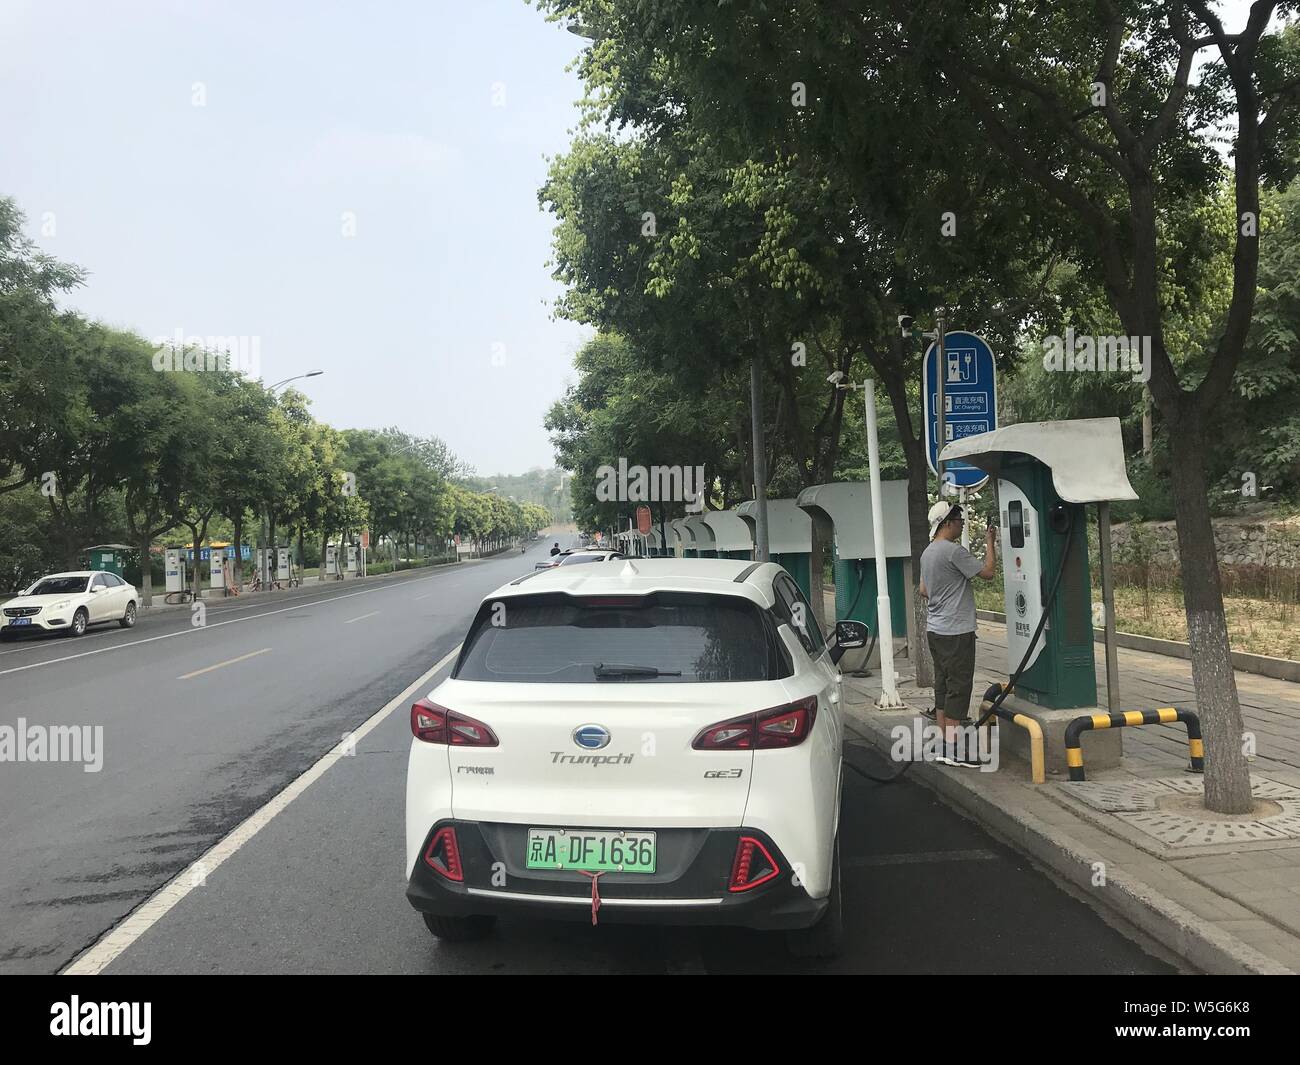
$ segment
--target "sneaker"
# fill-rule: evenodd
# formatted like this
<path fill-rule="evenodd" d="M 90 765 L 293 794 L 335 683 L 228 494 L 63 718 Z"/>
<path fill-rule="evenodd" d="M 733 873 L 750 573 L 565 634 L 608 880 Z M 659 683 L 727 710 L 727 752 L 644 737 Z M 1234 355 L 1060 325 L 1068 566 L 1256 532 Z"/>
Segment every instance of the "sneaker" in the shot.
<path fill-rule="evenodd" d="M 972 768 L 980 768 L 988 763 L 979 757 L 977 753 L 971 752 L 959 752 L 956 745 L 946 745 L 944 754 L 937 760 L 943 764 L 959 767 Z"/>
<path fill-rule="evenodd" d="M 922 709 L 920 712 L 922 716 L 929 720 L 933 721 L 937 720 L 937 707 L 932 707 L 928 709 Z"/>

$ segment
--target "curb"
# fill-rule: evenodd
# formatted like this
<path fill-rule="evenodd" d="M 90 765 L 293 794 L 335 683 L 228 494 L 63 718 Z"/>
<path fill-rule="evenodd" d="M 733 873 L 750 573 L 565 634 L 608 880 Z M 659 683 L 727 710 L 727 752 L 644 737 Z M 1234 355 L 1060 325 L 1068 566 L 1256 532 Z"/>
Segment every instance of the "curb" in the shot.
<path fill-rule="evenodd" d="M 1300 661 L 1238 651 L 1230 651 L 1232 664 L 1235 670 L 1269 677 L 1285 681 L 1300 683 Z M 1187 660 L 1191 658 L 1189 643 L 1116 631 L 1116 643 L 1118 647 L 1143 651 Z M 1005 614 L 997 611 L 977 610 L 977 618 L 986 621 L 1005 624 Z M 1104 632 L 1094 629 L 1094 643 L 1104 643 Z"/>
<path fill-rule="evenodd" d="M 1293 975 L 1293 970 L 1219 928 L 1132 875 L 1123 873 L 1106 874 L 1106 892 L 1097 895 L 1091 883 L 1092 864 L 1097 858 L 1095 851 L 1024 810 L 1008 810 L 961 779 L 932 766 L 917 762 L 909 774 L 949 804 L 986 827 L 1010 846 L 1039 862 L 1076 888 L 1084 890 L 1192 965 L 1206 973 L 1242 975 Z M 888 742 L 882 742 L 877 723 L 863 712 L 863 705 L 844 703 L 848 717 L 866 727 L 859 734 L 878 751 L 888 751 Z"/>

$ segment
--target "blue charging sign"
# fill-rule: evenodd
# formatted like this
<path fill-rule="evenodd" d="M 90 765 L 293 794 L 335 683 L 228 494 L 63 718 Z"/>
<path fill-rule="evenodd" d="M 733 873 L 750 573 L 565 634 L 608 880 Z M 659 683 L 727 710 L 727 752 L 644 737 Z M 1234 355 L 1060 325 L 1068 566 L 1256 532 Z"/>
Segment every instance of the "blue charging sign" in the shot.
<path fill-rule="evenodd" d="M 963 331 L 945 333 L 944 378 L 945 444 L 959 439 L 992 431 L 997 428 L 996 370 L 992 350 L 984 339 L 975 334 Z M 931 342 L 924 360 L 923 393 L 926 402 L 925 433 L 926 451 L 931 471 L 937 473 L 937 396 L 938 345 Z M 974 489 L 982 486 L 989 477 L 984 471 L 960 459 L 945 462 L 946 481 L 956 488 Z"/>

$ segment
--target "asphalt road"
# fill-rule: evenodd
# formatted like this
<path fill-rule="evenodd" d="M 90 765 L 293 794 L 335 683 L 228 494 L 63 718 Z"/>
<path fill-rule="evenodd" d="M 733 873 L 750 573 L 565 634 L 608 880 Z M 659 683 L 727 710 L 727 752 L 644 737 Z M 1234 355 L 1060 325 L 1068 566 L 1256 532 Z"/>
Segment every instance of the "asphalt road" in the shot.
<path fill-rule="evenodd" d="M 790 959 L 781 937 L 734 930 L 669 930 L 562 922 L 505 921 L 487 942 L 449 947 L 433 939 L 404 898 L 402 823 L 408 724 L 400 709 L 392 713 L 188 893 L 130 942 L 105 971 L 110 973 L 871 972 L 875 973 L 1170 972 L 1171 961 L 906 779 L 888 786 L 871 782 L 857 770 L 891 771 L 861 745 L 849 743 L 842 844 L 849 950 L 833 964 Z M 545 543 L 529 552 L 383 584 L 348 586 L 285 607 L 261 604 L 211 610 L 206 629 L 189 632 L 188 613 L 151 618 L 132 632 L 13 648 L 0 655 L 0 722 L 103 723 L 106 763 L 96 775 L 68 765 L 0 764 L 0 972 L 56 972 L 424 673 L 457 644 L 480 597 L 545 555 Z M 57 663 L 50 659 L 102 648 L 104 652 Z"/>
<path fill-rule="evenodd" d="M 0 724 L 103 726 L 103 767 L 93 773 L 76 764 L 0 762 L 0 972 L 53 972 L 280 790 L 458 643 L 480 598 L 546 553 L 538 545 L 526 560 L 517 553 L 445 569 L 402 574 L 250 603 L 209 608 L 206 627 L 194 628 L 188 610 L 159 611 L 129 631 L 114 626 L 92 630 L 84 638 L 24 637 L 0 647 Z"/>

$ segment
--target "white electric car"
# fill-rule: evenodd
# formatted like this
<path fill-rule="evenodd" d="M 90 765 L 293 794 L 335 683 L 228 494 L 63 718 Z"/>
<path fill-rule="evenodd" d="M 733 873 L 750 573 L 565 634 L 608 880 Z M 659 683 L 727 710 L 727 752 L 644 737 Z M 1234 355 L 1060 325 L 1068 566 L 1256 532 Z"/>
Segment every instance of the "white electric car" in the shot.
<path fill-rule="evenodd" d="M 5 602 L 0 611 L 0 637 L 32 631 L 63 632 L 75 637 L 83 634 L 89 625 L 115 621 L 124 628 L 132 628 L 137 621 L 138 594 L 135 588 L 112 573 L 101 571 L 83 571 L 53 574 L 42 578 L 20 595 Z"/>
<path fill-rule="evenodd" d="M 835 953 L 841 931 L 838 843 L 841 772 L 840 653 L 866 643 L 866 626 L 842 621 L 829 647 L 795 581 L 779 565 L 730 560 L 637 559 L 529 573 L 484 598 L 450 677 L 412 707 L 406 812 L 407 897 L 435 936 L 468 941 L 488 934 L 497 915 L 514 914 L 639 923 L 724 924 L 788 931 L 794 952 L 820 956 Z"/>

